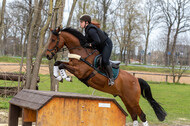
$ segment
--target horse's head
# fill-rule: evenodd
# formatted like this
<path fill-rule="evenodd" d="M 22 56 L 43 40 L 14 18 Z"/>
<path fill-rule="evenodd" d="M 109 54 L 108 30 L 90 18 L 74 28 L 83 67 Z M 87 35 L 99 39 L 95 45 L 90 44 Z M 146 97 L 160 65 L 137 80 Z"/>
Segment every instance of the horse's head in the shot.
<path fill-rule="evenodd" d="M 61 37 L 60 32 L 61 34 L 60 27 L 56 28 L 55 30 L 52 30 L 50 27 L 50 31 L 52 32 L 49 42 L 48 48 L 46 52 L 46 56 L 48 60 L 51 60 L 56 53 L 64 46 L 64 39 L 65 38 Z"/>

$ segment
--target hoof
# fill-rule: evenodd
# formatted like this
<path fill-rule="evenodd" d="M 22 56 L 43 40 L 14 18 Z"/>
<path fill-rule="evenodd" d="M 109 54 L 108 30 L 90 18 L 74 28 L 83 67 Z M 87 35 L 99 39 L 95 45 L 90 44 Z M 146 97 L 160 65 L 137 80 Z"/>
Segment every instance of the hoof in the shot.
<path fill-rule="evenodd" d="M 72 80 L 72 76 L 70 76 L 70 82 L 74 82 Z"/>
<path fill-rule="evenodd" d="M 67 76 L 66 80 L 69 82 L 72 82 L 72 76 Z"/>
<path fill-rule="evenodd" d="M 63 79 L 62 78 L 59 82 L 63 83 Z"/>
<path fill-rule="evenodd" d="M 59 61 L 56 61 L 54 64 L 54 66 L 58 66 L 63 62 Z"/>

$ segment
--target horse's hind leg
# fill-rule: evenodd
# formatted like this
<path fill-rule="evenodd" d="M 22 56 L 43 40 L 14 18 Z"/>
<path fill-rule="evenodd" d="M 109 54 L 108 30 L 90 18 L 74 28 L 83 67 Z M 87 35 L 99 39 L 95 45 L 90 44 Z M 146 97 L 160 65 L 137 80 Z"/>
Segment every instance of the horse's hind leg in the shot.
<path fill-rule="evenodd" d="M 125 99 L 121 98 L 125 105 L 133 121 L 133 126 L 138 126 L 137 116 L 139 116 L 139 117 L 143 123 L 143 126 L 148 126 L 148 124 L 146 120 L 146 116 L 142 110 L 141 109 L 137 101 L 135 104 L 134 99 L 132 100 L 131 98 L 131 101 L 129 97 L 127 100 L 127 102 Z M 131 104 L 128 104 L 129 103 Z"/>
<path fill-rule="evenodd" d="M 148 126 L 148 124 L 146 120 L 146 116 L 142 110 L 139 105 L 132 107 L 132 111 L 139 116 L 139 117 L 143 123 L 143 126 Z"/>

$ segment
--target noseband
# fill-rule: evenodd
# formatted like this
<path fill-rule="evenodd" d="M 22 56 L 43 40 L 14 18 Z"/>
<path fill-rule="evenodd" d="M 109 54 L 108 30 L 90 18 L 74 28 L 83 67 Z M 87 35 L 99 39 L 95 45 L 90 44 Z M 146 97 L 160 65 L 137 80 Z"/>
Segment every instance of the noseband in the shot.
<path fill-rule="evenodd" d="M 47 51 L 48 51 L 54 56 L 56 52 L 57 52 L 61 49 L 58 47 L 59 43 L 59 34 L 55 36 L 57 36 L 57 41 L 56 46 L 52 49 L 47 49 Z M 54 51 L 55 49 L 55 53 L 51 51 Z"/>

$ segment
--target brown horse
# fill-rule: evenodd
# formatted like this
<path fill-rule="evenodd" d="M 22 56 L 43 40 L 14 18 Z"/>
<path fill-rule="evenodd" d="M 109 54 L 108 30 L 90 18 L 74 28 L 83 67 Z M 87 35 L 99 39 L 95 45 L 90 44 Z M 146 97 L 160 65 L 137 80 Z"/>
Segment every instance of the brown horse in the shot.
<path fill-rule="evenodd" d="M 141 109 L 139 105 L 140 94 L 141 96 L 141 93 L 143 97 L 146 98 L 154 110 L 157 117 L 161 122 L 165 119 L 166 113 L 162 107 L 154 100 L 152 96 L 150 87 L 147 82 L 142 79 L 138 78 L 136 78 L 127 72 L 123 70 L 119 69 L 119 74 L 113 86 L 108 86 L 108 78 L 98 73 L 97 72 L 91 65 L 93 64 L 94 59 L 99 53 L 99 52 L 93 49 L 85 48 L 84 49 L 82 45 L 85 43 L 85 38 L 81 33 L 76 30 L 71 28 L 67 28 L 60 30 L 60 28 L 58 28 L 54 30 L 50 29 L 52 32 L 51 38 L 46 53 L 46 55 L 49 60 L 52 59 L 55 54 L 56 53 L 61 49 L 62 49 L 64 45 L 68 48 L 70 54 L 74 54 L 79 55 L 82 57 L 77 59 L 75 58 L 69 58 L 69 62 L 56 61 L 55 65 L 60 67 L 58 68 L 61 69 L 65 69 L 72 73 L 73 74 L 80 80 L 87 85 L 104 92 L 109 93 L 115 96 L 119 96 L 125 105 L 127 109 L 130 114 L 133 121 L 134 121 L 134 125 L 138 124 L 137 120 L 137 116 L 139 116 L 143 123 L 143 125 L 148 125 L 147 121 L 146 120 L 146 116 Z"/>

